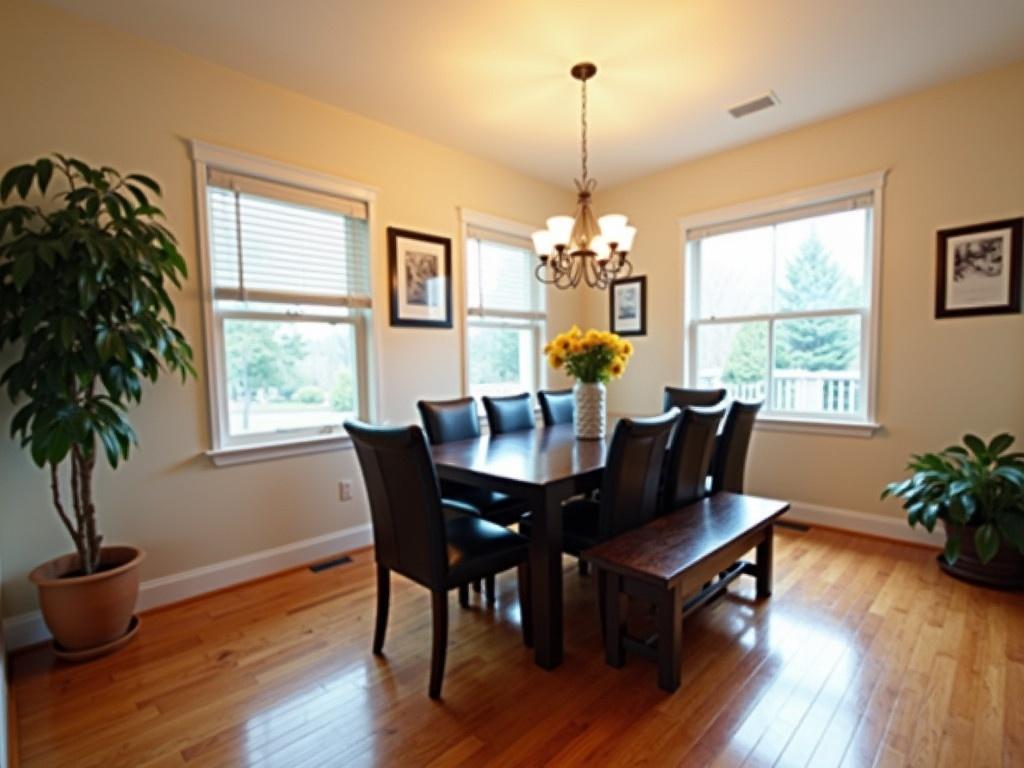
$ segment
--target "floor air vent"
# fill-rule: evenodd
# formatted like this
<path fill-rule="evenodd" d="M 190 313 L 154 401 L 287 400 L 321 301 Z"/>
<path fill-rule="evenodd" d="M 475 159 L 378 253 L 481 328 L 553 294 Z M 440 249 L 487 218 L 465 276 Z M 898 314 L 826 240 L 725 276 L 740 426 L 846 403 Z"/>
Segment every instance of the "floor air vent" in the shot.
<path fill-rule="evenodd" d="M 340 557 L 322 562 L 309 566 L 310 571 L 317 573 L 353 562 L 349 556 L 342 556 Z"/>

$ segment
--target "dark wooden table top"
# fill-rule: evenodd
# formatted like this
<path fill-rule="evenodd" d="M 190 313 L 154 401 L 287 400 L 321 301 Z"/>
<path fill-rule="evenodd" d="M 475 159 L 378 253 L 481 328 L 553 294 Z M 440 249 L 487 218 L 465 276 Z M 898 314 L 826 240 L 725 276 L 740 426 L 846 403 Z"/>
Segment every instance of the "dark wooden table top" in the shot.
<path fill-rule="evenodd" d="M 618 572 L 628 572 L 638 577 L 653 581 L 670 581 L 681 573 L 715 554 L 745 534 L 769 524 L 789 509 L 790 503 L 748 495 L 720 492 L 673 513 L 659 517 L 647 524 L 587 550 L 584 557 L 598 566 L 606 565 Z"/>
<path fill-rule="evenodd" d="M 437 467 L 451 467 L 483 476 L 499 477 L 519 483 L 534 485 L 543 485 L 586 474 L 600 472 L 604 467 L 607 441 L 576 440 L 572 424 L 567 424 L 497 435 L 484 435 L 479 438 L 436 445 L 430 448 Z"/>

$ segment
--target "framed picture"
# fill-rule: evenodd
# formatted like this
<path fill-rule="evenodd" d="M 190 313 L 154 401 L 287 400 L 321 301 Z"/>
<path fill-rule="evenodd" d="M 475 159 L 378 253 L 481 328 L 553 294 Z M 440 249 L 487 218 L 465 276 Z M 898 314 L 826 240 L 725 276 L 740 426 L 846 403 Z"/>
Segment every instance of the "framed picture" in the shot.
<path fill-rule="evenodd" d="M 621 336 L 646 336 L 646 276 L 638 276 L 613 281 L 610 288 L 610 321 L 611 331 Z"/>
<path fill-rule="evenodd" d="M 451 239 L 395 228 L 389 226 L 387 230 L 391 294 L 390 303 L 390 325 L 395 326 L 452 328 L 452 274 Z"/>
<path fill-rule="evenodd" d="M 1014 313 L 1021 310 L 1022 248 L 1022 231 L 1024 219 L 1012 219 L 938 231 L 937 235 L 936 318 Z"/>

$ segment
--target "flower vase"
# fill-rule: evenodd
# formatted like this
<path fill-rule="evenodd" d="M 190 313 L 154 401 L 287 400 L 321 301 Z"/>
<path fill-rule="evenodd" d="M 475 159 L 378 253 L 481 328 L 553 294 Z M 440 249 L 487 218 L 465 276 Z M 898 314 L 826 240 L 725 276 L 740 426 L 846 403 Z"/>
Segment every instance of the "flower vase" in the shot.
<path fill-rule="evenodd" d="M 593 440 L 599 440 L 604 439 L 606 430 L 606 389 L 604 383 L 600 382 L 591 383 L 578 381 L 574 387 L 575 408 L 574 413 L 574 425 L 576 439 Z"/>

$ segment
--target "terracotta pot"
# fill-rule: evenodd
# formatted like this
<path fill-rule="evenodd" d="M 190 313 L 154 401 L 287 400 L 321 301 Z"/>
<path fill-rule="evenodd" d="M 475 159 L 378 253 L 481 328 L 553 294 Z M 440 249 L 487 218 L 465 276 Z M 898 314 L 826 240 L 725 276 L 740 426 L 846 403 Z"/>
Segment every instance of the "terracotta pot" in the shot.
<path fill-rule="evenodd" d="M 1024 555 L 1007 543 L 1002 541 L 996 556 L 986 564 L 982 563 L 975 548 L 974 539 L 977 526 L 964 526 L 961 537 L 961 552 L 956 562 L 950 566 L 942 553 L 937 557 L 940 568 L 953 576 L 972 583 L 1004 590 L 1024 590 Z M 960 527 L 943 520 L 947 539 Z"/>
<path fill-rule="evenodd" d="M 35 568 L 29 575 L 30 580 L 37 585 L 43 617 L 59 649 L 65 651 L 84 651 L 112 644 L 128 632 L 136 604 L 139 586 L 139 565 L 146 554 L 140 549 L 129 546 L 102 547 L 99 571 L 88 576 L 68 576 L 81 569 L 78 554 L 67 554 L 49 561 Z"/>

